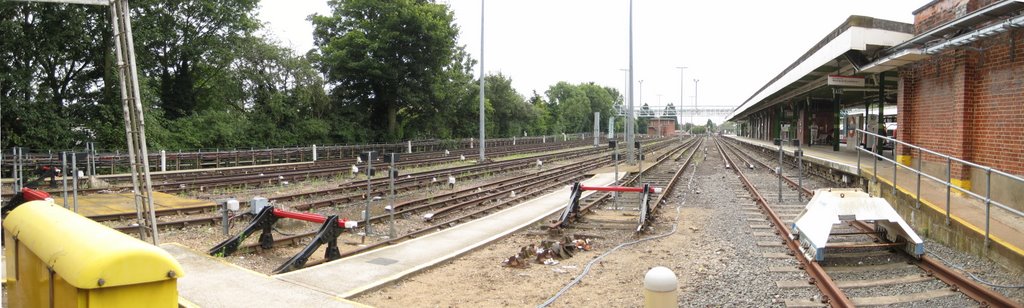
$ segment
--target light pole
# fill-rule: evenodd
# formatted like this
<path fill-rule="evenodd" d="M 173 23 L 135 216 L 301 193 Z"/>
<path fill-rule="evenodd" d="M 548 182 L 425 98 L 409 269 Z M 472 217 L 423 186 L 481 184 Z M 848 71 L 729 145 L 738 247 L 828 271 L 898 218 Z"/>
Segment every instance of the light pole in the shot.
<path fill-rule="evenodd" d="M 644 81 L 645 80 L 640 80 L 639 82 L 638 97 L 639 102 L 641 105 L 645 102 L 642 99 L 642 85 Z"/>
<path fill-rule="evenodd" d="M 685 69 L 689 68 L 688 67 L 683 66 L 679 67 L 675 67 L 680 70 L 680 101 L 679 99 L 680 105 L 680 109 L 681 111 L 683 107 L 684 97 L 684 79 L 685 81 L 684 75 Z M 679 113 L 678 118 L 679 121 L 682 122 L 682 113 Z"/>
<path fill-rule="evenodd" d="M 698 85 L 699 79 L 693 79 L 695 85 L 694 88 L 694 111 L 691 115 L 691 128 L 695 126 L 696 125 L 694 121 L 693 115 L 697 113 L 697 103 Z"/>
<path fill-rule="evenodd" d="M 658 119 L 659 127 L 656 128 L 658 135 L 659 138 L 662 137 L 662 132 L 661 121 L 660 123 L 661 119 L 660 116 Z M 662 106 L 661 101 L 662 94 L 657 94 L 658 100 L 658 106 L 660 107 Z M 662 117 L 664 115 L 663 113 Z"/>
<path fill-rule="evenodd" d="M 624 101 L 628 95 L 629 76 L 628 71 L 629 73 L 629 69 L 618 69 L 624 73 L 624 81 L 623 96 Z"/>
<path fill-rule="evenodd" d="M 479 137 L 480 141 L 479 150 L 479 159 L 478 163 L 483 163 L 485 160 L 485 120 L 484 91 L 485 82 L 484 59 L 484 0 L 481 0 L 481 37 L 480 70 L 480 85 L 479 94 L 480 98 L 479 107 Z"/>
<path fill-rule="evenodd" d="M 631 94 L 629 91 L 629 84 L 630 86 L 629 77 L 630 79 L 629 69 L 621 69 L 619 70 L 624 72 L 624 79 L 623 100 L 624 98 L 623 105 L 624 105 L 629 98 Z M 624 125 L 624 134 L 629 134 L 625 131 L 627 130 Z M 614 130 L 614 127 L 610 128 Z"/>
<path fill-rule="evenodd" d="M 634 78 L 633 47 L 633 1 L 629 0 L 629 64 L 628 73 L 629 77 L 628 90 L 629 96 L 627 108 L 626 125 L 626 136 L 627 150 L 628 163 L 632 165 L 635 161 L 633 147 L 631 146 L 634 142 L 633 125 L 634 127 L 633 108 L 633 90 L 632 90 Z"/>

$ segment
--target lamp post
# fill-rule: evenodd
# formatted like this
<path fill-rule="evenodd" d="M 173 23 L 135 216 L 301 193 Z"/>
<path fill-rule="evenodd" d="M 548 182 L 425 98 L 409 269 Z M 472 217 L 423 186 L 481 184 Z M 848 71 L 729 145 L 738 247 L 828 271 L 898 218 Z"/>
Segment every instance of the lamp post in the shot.
<path fill-rule="evenodd" d="M 639 88 L 637 93 L 639 102 L 641 105 L 645 102 L 642 99 L 642 85 L 644 81 L 645 80 L 639 80 Z"/>
<path fill-rule="evenodd" d="M 691 124 L 692 122 L 691 128 L 695 126 L 696 125 L 694 121 L 693 115 L 697 113 L 697 101 L 698 85 L 699 79 L 693 79 L 695 85 L 694 88 L 694 111 L 691 115 Z"/>
<path fill-rule="evenodd" d="M 689 68 L 688 67 L 683 66 L 679 67 L 675 67 L 680 70 L 680 101 L 679 99 L 680 105 L 680 109 L 681 111 L 683 107 L 684 97 L 684 79 L 685 81 L 684 75 L 685 69 Z M 680 113 L 679 112 L 678 119 L 681 123 L 682 120 L 682 113 Z"/>
<path fill-rule="evenodd" d="M 623 99 L 624 99 L 623 104 L 624 105 L 631 95 L 629 87 L 630 83 L 629 80 L 630 76 L 629 72 L 631 71 L 628 69 L 621 69 L 619 70 L 624 72 L 624 78 Z M 624 130 L 623 134 L 628 135 L 625 125 L 624 126 Z M 615 129 L 614 126 L 609 129 Z M 617 116 L 619 115 L 614 115 Z"/>
<path fill-rule="evenodd" d="M 624 73 L 624 81 L 623 96 L 624 100 L 626 99 L 628 95 L 629 79 L 629 69 L 618 69 Z"/>
<path fill-rule="evenodd" d="M 480 85 L 479 94 L 480 98 L 479 105 L 479 137 L 480 141 L 479 150 L 479 159 L 478 163 L 483 163 L 485 160 L 485 118 L 484 91 L 485 82 L 484 59 L 484 0 L 481 0 L 481 36 L 480 69 Z"/>
<path fill-rule="evenodd" d="M 633 89 L 632 91 L 634 77 L 633 48 L 633 1 L 629 0 L 629 65 L 628 72 L 629 78 L 628 100 L 626 122 L 626 139 L 627 145 L 632 145 L 634 141 L 633 126 L 634 126 L 633 109 Z M 628 163 L 631 164 L 635 163 L 634 152 L 631 146 L 627 146 Z"/>

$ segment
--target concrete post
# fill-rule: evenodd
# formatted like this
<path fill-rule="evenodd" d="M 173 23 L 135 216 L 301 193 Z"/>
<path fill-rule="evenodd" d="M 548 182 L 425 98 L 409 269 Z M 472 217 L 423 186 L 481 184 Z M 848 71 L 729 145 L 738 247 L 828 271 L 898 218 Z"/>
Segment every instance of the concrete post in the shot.
<path fill-rule="evenodd" d="M 594 112 L 594 138 L 593 145 L 596 147 L 600 145 L 600 112 Z"/>
<path fill-rule="evenodd" d="M 409 141 L 407 141 L 407 153 L 412 153 L 412 151 L 411 140 Z"/>
<path fill-rule="evenodd" d="M 161 172 L 165 172 L 166 170 L 166 151 L 164 150 L 160 150 L 160 168 Z"/>
<path fill-rule="evenodd" d="M 649 308 L 674 307 L 678 307 L 678 297 L 677 293 L 678 285 L 678 280 L 675 274 L 669 269 L 665 267 L 659 266 L 653 268 L 646 273 L 644 280 L 644 307 Z"/>
<path fill-rule="evenodd" d="M 614 116 L 610 116 L 608 120 L 608 139 L 610 140 L 615 138 L 615 133 L 614 122 L 615 118 Z"/>
<path fill-rule="evenodd" d="M 318 157 L 317 154 L 317 147 L 314 143 L 312 146 L 312 161 L 315 162 L 316 162 Z"/>

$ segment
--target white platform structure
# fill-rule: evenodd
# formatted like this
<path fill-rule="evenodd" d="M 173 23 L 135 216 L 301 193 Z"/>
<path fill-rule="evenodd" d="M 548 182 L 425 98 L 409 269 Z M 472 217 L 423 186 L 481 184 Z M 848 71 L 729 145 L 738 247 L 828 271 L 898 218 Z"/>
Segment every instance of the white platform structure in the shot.
<path fill-rule="evenodd" d="M 833 188 L 831 189 L 818 189 L 803 211 L 798 215 L 791 227 L 793 236 L 799 239 L 802 251 L 808 259 L 823 261 L 830 237 L 834 226 L 853 221 L 859 221 L 875 224 L 877 232 L 888 241 L 892 243 L 901 244 L 903 249 L 908 253 L 919 258 L 924 252 L 924 245 L 921 239 L 899 215 L 885 199 L 871 196 L 861 190 L 852 188 Z M 881 245 L 842 245 L 843 248 L 867 248 L 882 247 Z"/>

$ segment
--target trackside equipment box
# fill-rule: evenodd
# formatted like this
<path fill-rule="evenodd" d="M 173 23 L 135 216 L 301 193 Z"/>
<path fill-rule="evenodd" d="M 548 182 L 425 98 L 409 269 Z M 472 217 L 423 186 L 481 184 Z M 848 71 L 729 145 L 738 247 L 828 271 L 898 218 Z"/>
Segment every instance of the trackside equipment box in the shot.
<path fill-rule="evenodd" d="M 177 279 L 184 274 L 180 265 L 166 251 L 78 215 L 50 201 L 31 201 L 13 209 L 2 223 L 5 243 L 7 298 L 9 307 L 178 307 Z"/>

